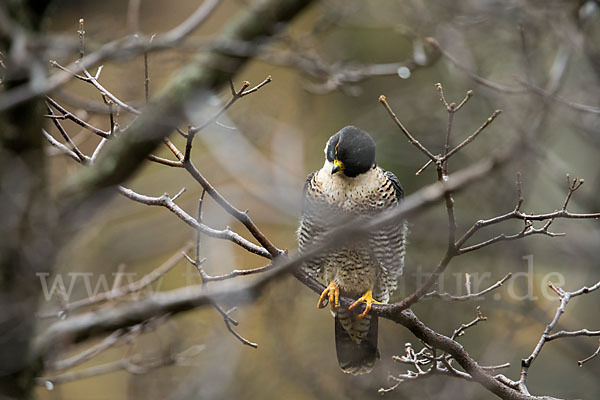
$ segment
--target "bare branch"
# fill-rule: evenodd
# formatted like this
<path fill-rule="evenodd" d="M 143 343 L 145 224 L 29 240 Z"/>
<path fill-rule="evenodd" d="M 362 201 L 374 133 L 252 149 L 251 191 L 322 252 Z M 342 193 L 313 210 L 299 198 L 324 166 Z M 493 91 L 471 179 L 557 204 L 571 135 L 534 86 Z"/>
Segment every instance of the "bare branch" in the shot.
<path fill-rule="evenodd" d="M 230 203 L 207 181 L 190 160 L 184 164 L 184 167 L 190 174 L 203 188 L 225 211 L 241 222 L 252 235 L 263 247 L 254 246 L 252 251 L 249 246 L 242 246 L 255 253 L 270 258 L 276 257 L 284 252 L 273 245 L 270 241 L 258 228 L 249 216 L 247 212 L 242 212 Z M 268 252 L 266 256 L 263 252 L 266 250 Z"/>
<path fill-rule="evenodd" d="M 161 206 L 165 207 L 175 214 L 183 221 L 191 227 L 211 237 L 228 240 L 244 248 L 252 253 L 268 258 L 272 257 L 270 253 L 264 248 L 250 242 L 231 230 L 229 227 L 224 230 L 215 230 L 203 224 L 199 224 L 196 220 L 175 204 L 168 194 L 164 194 L 158 197 L 152 197 L 139 194 L 129 189 L 123 187 L 119 187 L 119 192 L 126 197 L 130 199 L 147 205 L 156 206 Z"/>
<path fill-rule="evenodd" d="M 379 97 L 379 101 L 384 107 L 390 115 L 397 126 L 398 126 L 408 139 L 410 143 L 416 147 L 422 152 L 432 161 L 436 163 L 438 162 L 438 157 L 435 156 L 425 147 L 417 140 L 413 136 L 404 126 L 401 122 L 397 117 L 387 102 L 386 98 L 383 94 Z"/>
<path fill-rule="evenodd" d="M 55 139 L 44 129 L 42 129 L 42 133 L 46 139 L 51 145 L 59 150 L 73 159 L 77 162 L 81 162 L 81 160 L 77 154 L 63 144 L 59 142 Z"/>
<path fill-rule="evenodd" d="M 89 130 L 99 136 L 106 138 L 110 137 L 110 132 L 103 131 L 89 124 L 76 116 L 72 113 L 68 111 L 51 98 L 46 96 L 46 100 L 56 109 L 63 114 L 60 118 L 64 119 L 68 119 L 76 123 L 84 128 Z M 57 118 L 60 116 L 55 116 L 52 118 Z"/>
<path fill-rule="evenodd" d="M 524 201 L 524 199 L 522 191 L 522 180 L 521 173 L 517 171 L 516 177 L 517 197 L 517 203 L 515 207 L 515 211 L 520 211 L 521 208 Z"/>
<path fill-rule="evenodd" d="M 171 365 L 178 364 L 204 349 L 204 346 L 193 346 L 183 351 L 175 354 L 156 358 L 151 358 L 140 354 L 81 370 L 54 376 L 42 377 L 35 378 L 36 384 L 47 387 L 52 387 L 57 384 L 62 384 L 82 379 L 106 374 L 122 370 L 134 375 L 144 374 L 151 370 Z"/>
<path fill-rule="evenodd" d="M 202 24 L 213 12 L 221 2 L 221 0 L 205 0 L 183 23 L 164 34 L 158 36 L 157 40 L 156 40 L 161 47 L 165 47 L 172 43 L 176 43 L 185 38 Z"/>
<path fill-rule="evenodd" d="M 78 31 L 80 48 L 79 51 L 79 58 L 80 62 L 83 59 L 85 51 L 85 44 L 84 40 L 85 36 L 84 24 L 84 20 L 82 17 L 79 21 L 79 29 Z"/>
<path fill-rule="evenodd" d="M 548 98 L 563 104 L 575 110 L 595 114 L 600 114 L 600 107 L 592 106 L 571 101 L 536 86 L 529 84 L 525 82 L 521 81 L 521 83 L 533 92 L 545 98 Z"/>
<path fill-rule="evenodd" d="M 107 349 L 113 347 L 122 338 L 125 333 L 125 329 L 118 329 L 98 343 L 73 356 L 66 359 L 53 362 L 47 368 L 53 371 L 59 371 L 72 368 L 94 357 Z"/>
<path fill-rule="evenodd" d="M 530 221 L 526 220 L 526 224 L 522 231 L 512 235 L 508 235 L 503 233 L 485 241 L 467 247 L 463 247 L 457 250 L 460 255 L 465 254 L 499 242 L 504 241 L 510 241 L 520 239 L 531 235 L 538 234 L 542 234 L 551 237 L 565 236 L 565 233 L 549 232 L 545 227 L 539 228 L 534 228 Z"/>
<path fill-rule="evenodd" d="M 591 331 L 587 329 L 580 329 L 582 330 L 574 331 L 565 331 L 563 330 L 548 336 L 545 341 L 551 341 L 560 338 L 568 337 L 589 336 L 600 336 L 600 331 Z"/>
<path fill-rule="evenodd" d="M 222 281 L 234 278 L 240 276 L 244 276 L 256 274 L 265 272 L 273 268 L 273 264 L 271 263 L 264 266 L 251 269 L 242 270 L 236 269 L 231 272 L 226 274 L 213 276 L 207 275 L 203 278 L 207 282 Z"/>
<path fill-rule="evenodd" d="M 94 77 L 84 68 L 83 71 L 86 77 L 88 82 L 98 89 L 100 93 L 109 98 L 115 103 L 125 110 L 126 110 L 136 115 L 140 115 L 141 113 L 140 111 L 122 101 L 106 89 L 99 83 L 97 78 L 98 74 Z M 100 68 L 98 72 L 100 72 Z"/>
<path fill-rule="evenodd" d="M 452 340 L 454 340 L 463 335 L 466 330 L 476 325 L 481 321 L 486 321 L 487 317 L 482 314 L 479 305 L 476 309 L 477 315 L 475 319 L 470 322 L 466 324 L 461 324 L 461 326 L 455 330 L 450 338 Z"/>
<path fill-rule="evenodd" d="M 63 71 L 80 80 L 87 82 L 89 79 L 72 71 L 58 63 L 56 60 L 49 60 L 50 65 Z M 101 69 L 99 66 L 99 70 Z"/>
<path fill-rule="evenodd" d="M 540 88 L 522 79 L 516 79 L 521 87 L 503 85 L 495 83 L 478 75 L 457 60 L 444 49 L 440 45 L 434 38 L 431 37 L 426 39 L 428 43 L 432 45 L 438 49 L 443 57 L 444 57 L 461 70 L 474 81 L 484 86 L 502 93 L 511 94 L 521 94 L 526 92 L 530 92 L 554 101 L 565 105 L 577 111 L 586 112 L 596 114 L 600 114 L 600 107 L 591 106 L 571 101 L 557 95 L 553 91 Z"/>
<path fill-rule="evenodd" d="M 60 311 L 47 312 L 39 314 L 39 318 L 54 318 L 63 315 L 67 315 L 81 308 L 102 303 L 107 301 L 111 301 L 128 295 L 140 291 L 165 275 L 179 263 L 183 259 L 186 252 L 191 248 L 191 244 L 186 244 L 182 249 L 177 252 L 162 264 L 139 280 L 131 283 L 125 286 L 115 287 L 108 291 L 99 293 L 95 296 L 64 304 Z"/>
<path fill-rule="evenodd" d="M 240 89 L 236 90 L 231 81 L 232 97 L 219 112 L 208 120 L 199 126 L 198 127 L 194 127 L 188 130 L 188 142 L 192 142 L 189 138 L 190 134 L 192 135 L 192 140 L 195 134 L 215 122 L 239 99 L 245 96 L 253 93 L 259 90 L 264 86 L 272 81 L 271 75 L 266 77 L 261 83 L 250 89 L 247 88 L 251 85 L 248 81 L 244 81 Z M 187 145 L 186 147 L 186 155 L 187 153 Z"/>
<path fill-rule="evenodd" d="M 72 140 L 68 134 L 60 123 L 55 117 L 56 116 L 47 102 L 46 105 L 49 115 L 48 115 L 58 130 L 65 141 L 69 146 L 69 147 L 76 155 L 80 162 L 86 162 L 88 158 L 84 155 Z"/>
<path fill-rule="evenodd" d="M 571 182 L 569 177 L 569 188 L 568 193 L 562 208 L 552 213 L 540 214 L 527 214 L 521 211 L 523 199 L 520 174 L 518 174 L 517 181 L 517 189 L 518 199 L 514 210 L 503 215 L 486 220 L 479 220 L 470 228 L 457 240 L 456 244 L 459 254 L 464 254 L 501 241 L 506 241 L 519 239 L 530 235 L 539 234 L 543 234 L 551 237 L 564 236 L 564 233 L 556 233 L 547 231 L 551 222 L 558 218 L 576 219 L 580 218 L 585 219 L 593 219 L 600 218 L 600 213 L 593 213 L 581 214 L 568 212 L 566 208 L 573 193 L 583 185 L 583 180 L 576 178 Z M 525 221 L 525 226 L 521 232 L 511 235 L 501 234 L 485 241 L 468 247 L 463 247 L 464 243 L 482 228 L 500 223 L 512 219 L 519 219 Z M 531 221 L 545 221 L 549 221 L 541 228 L 535 228 Z"/>
<path fill-rule="evenodd" d="M 480 298 L 486 294 L 498 288 L 504 284 L 512 276 L 512 272 L 503 277 L 503 278 L 487 288 L 479 292 L 475 293 L 467 293 L 466 295 L 458 296 L 452 295 L 448 293 L 440 293 L 437 291 L 433 291 L 428 293 L 423 296 L 423 298 L 439 298 L 444 300 L 455 301 L 460 301 L 458 302 L 474 300 Z"/>
<path fill-rule="evenodd" d="M 258 344 L 257 344 L 246 339 L 242 336 L 234 329 L 233 328 L 230 319 L 224 317 L 224 321 L 227 328 L 229 332 L 243 344 L 253 348 L 258 348 Z"/>
<path fill-rule="evenodd" d="M 446 109 L 448 112 L 452 112 L 454 108 L 454 106 L 452 107 L 450 106 L 445 97 L 441 83 L 436 83 L 435 86 L 438 91 L 440 95 L 440 100 L 442 104 Z"/>
<path fill-rule="evenodd" d="M 568 292 L 558 288 L 555 289 L 560 297 L 560 304 L 555 313 L 553 320 L 547 325 L 538 342 L 531 354 L 528 358 L 522 360 L 520 380 L 519 381 L 519 387 L 524 393 L 528 393 L 526 383 L 529 369 L 540 353 L 545 343 L 549 340 L 550 334 L 557 324 L 560 318 L 564 312 L 569 301 L 574 297 L 590 293 L 596 290 L 600 289 L 600 281 L 591 287 L 583 287 L 580 289 L 572 292 Z M 554 339 L 563 336 L 570 336 L 567 334 L 558 335 L 562 333 L 560 332 L 554 336 Z M 549 285 L 553 286 L 550 282 Z"/>
<path fill-rule="evenodd" d="M 449 158 L 460 150 L 465 146 L 472 142 L 485 128 L 491 124 L 494 120 L 501 112 L 501 110 L 496 110 L 473 134 L 468 137 L 462 142 L 447 153 L 443 158 L 448 159 Z"/>
<path fill-rule="evenodd" d="M 154 162 L 164 165 L 172 167 L 180 168 L 184 165 L 179 161 L 170 160 L 165 158 L 159 157 L 152 154 L 151 154 L 147 156 L 148 160 Z"/>
<path fill-rule="evenodd" d="M 415 174 L 416 176 L 420 175 L 430 164 L 431 166 L 432 161 L 430 158 L 416 173 Z"/>
<path fill-rule="evenodd" d="M 203 267 L 203 261 L 200 254 L 201 250 L 201 231 L 197 230 L 196 234 L 195 249 L 195 259 L 193 260 L 188 259 L 196 268 L 200 274 L 202 279 L 202 284 L 205 285 L 207 281 L 208 275 L 205 271 Z M 203 210 L 204 198 L 207 191 L 203 190 L 199 200 L 198 205 L 198 211 L 196 221 L 201 225 L 203 218 Z"/>
<path fill-rule="evenodd" d="M 571 198 L 572 194 L 576 191 L 583 185 L 584 181 L 583 179 L 575 178 L 571 181 L 570 177 L 567 173 L 567 182 L 568 192 L 565 200 L 561 209 L 561 210 L 565 212 Z M 552 223 L 553 223 L 554 219 L 549 219 L 544 226 L 544 229 L 548 229 Z"/>
<path fill-rule="evenodd" d="M 127 16 L 126 21 L 127 19 L 127 28 L 129 33 L 133 34 L 139 31 L 140 13 L 141 0 L 129 0 L 128 3 Z"/>
<path fill-rule="evenodd" d="M 443 56 L 447 59 L 458 68 L 460 69 L 472 79 L 476 82 L 482 85 L 501 92 L 514 94 L 526 92 L 526 89 L 519 87 L 513 87 L 497 84 L 479 76 L 472 71 L 457 60 L 452 56 L 444 49 L 440 45 L 435 38 L 429 36 L 426 40 L 429 44 L 437 48 Z"/>
<path fill-rule="evenodd" d="M 593 354 L 586 358 L 577 362 L 580 367 L 585 363 L 596 357 L 600 354 L 600 343 L 597 349 Z"/>
<path fill-rule="evenodd" d="M 460 110 L 468 101 L 473 95 L 473 91 L 472 90 L 468 90 L 463 100 L 454 108 L 454 112 L 456 112 Z"/>

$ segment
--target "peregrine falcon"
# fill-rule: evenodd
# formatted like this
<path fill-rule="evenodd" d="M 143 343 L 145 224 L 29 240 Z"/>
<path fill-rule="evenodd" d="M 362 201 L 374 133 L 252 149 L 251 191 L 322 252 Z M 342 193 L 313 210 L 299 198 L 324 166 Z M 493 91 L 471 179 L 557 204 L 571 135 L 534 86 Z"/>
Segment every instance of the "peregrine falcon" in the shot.
<path fill-rule="evenodd" d="M 368 314 L 373 303 L 387 303 L 403 270 L 407 230 L 406 223 L 402 221 L 391 224 L 369 234 L 367 240 L 351 240 L 305 262 L 302 267 L 313 278 L 323 280 L 328 285 L 319 298 L 318 307 L 322 308 L 329 304 L 335 319 L 335 338 L 338 361 L 343 372 L 355 374 L 369 373 L 379 355 L 377 347 L 378 318 Z M 403 191 L 396 176 L 378 166 L 375 159 L 375 143 L 369 134 L 353 126 L 347 126 L 329 138 L 325 147 L 325 162 L 321 169 L 308 175 L 304 189 L 303 211 L 298 232 L 299 250 L 301 254 L 317 243 L 330 230 L 344 221 L 361 216 L 369 216 L 397 206 L 403 200 Z M 339 295 L 359 299 L 347 309 L 339 306 Z M 359 315 L 350 311 L 361 303 L 365 303 L 365 310 Z"/>

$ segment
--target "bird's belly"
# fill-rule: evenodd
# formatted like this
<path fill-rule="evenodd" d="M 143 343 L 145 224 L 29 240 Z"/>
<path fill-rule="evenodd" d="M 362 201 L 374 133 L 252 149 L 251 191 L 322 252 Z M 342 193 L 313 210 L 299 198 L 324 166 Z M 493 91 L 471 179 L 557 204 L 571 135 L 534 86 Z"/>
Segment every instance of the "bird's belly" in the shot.
<path fill-rule="evenodd" d="M 329 255 L 324 262 L 325 277 L 327 282 L 334 280 L 339 285 L 342 295 L 346 296 L 355 297 L 363 295 L 366 291 L 374 288 L 376 281 L 376 268 L 366 250 L 338 249 Z"/>

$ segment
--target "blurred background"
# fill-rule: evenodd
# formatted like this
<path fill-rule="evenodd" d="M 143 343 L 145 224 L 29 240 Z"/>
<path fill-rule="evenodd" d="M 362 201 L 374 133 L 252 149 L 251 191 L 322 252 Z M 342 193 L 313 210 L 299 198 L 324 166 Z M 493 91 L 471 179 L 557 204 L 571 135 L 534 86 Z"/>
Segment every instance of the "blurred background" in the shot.
<path fill-rule="evenodd" d="M 452 140 L 455 144 L 476 130 L 498 108 L 504 112 L 476 141 L 450 161 L 451 173 L 511 143 L 541 122 L 536 136 L 509 166 L 455 196 L 459 235 L 475 222 L 511 211 L 516 203 L 515 173 L 522 172 L 525 212 L 550 212 L 561 208 L 567 191 L 566 176 L 585 178 L 585 183 L 572 199 L 569 209 L 574 212 L 598 212 L 600 120 L 597 108 L 585 111 L 571 103 L 600 107 L 600 7 L 596 1 L 515 1 L 323 0 L 313 5 L 236 77 L 236 88 L 245 80 L 257 85 L 270 75 L 274 81 L 236 103 L 221 119 L 197 135 L 192 160 L 212 184 L 237 207 L 246 210 L 275 245 L 294 253 L 302 189 L 306 175 L 322 166 L 325 141 L 340 128 L 352 124 L 371 133 L 377 143 L 378 164 L 397 175 L 408 195 L 437 179 L 433 167 L 415 175 L 427 158 L 410 145 L 376 99 L 383 93 L 405 126 L 434 153 L 442 152 L 448 116 L 433 84 L 441 82 L 448 100 L 459 103 L 470 89 L 475 95 L 455 117 Z M 126 345 L 109 350 L 78 368 L 84 369 L 134 354 L 155 357 L 199 345 L 202 351 L 182 365 L 167 366 L 136 375 L 119 371 L 37 390 L 40 399 L 120 399 L 245 398 L 251 399 L 376 398 L 379 390 L 393 385 L 388 376 L 406 372 L 406 366 L 393 361 L 391 356 L 403 354 L 407 341 L 420 350 L 420 342 L 405 329 L 386 320 L 379 321 L 380 360 L 371 375 L 345 376 L 338 367 L 334 349 L 333 320 L 328 311 L 316 309 L 317 296 L 290 276 L 270 286 L 258 301 L 231 313 L 241 324 L 235 329 L 259 348 L 246 347 L 228 332 L 219 313 L 210 307 L 176 316 Z M 454 259 L 440 285 L 445 292 L 465 294 L 464 273 L 473 275 L 474 290 L 482 290 L 511 272 L 516 275 L 500 289 L 475 302 L 422 301 L 413 308 L 422 321 L 445 335 L 476 317 L 476 305 L 488 318 L 458 339 L 481 365 L 512 363 L 502 373 L 517 380 L 521 361 L 530 354 L 559 303 L 547 286 L 549 280 L 571 291 L 600 280 L 600 226 L 596 220 L 558 220 L 551 226 L 566 237 L 535 236 L 492 246 Z M 121 265 L 138 277 L 154 269 L 195 237 L 192 230 L 164 208 L 145 206 L 117 196 L 99 212 L 61 253 L 57 265 L 65 280 L 74 279 L 72 272 L 91 273 L 92 287 L 104 273 L 110 285 Z M 55 0 L 46 15 L 45 30 L 76 42 L 79 18 L 85 18 L 86 46 L 90 50 L 133 31 L 161 33 L 179 24 L 198 7 L 199 1 L 140 0 L 139 19 L 132 19 L 128 1 L 77 1 Z M 600 358 L 578 367 L 576 362 L 592 354 L 599 344 L 596 338 L 582 337 L 549 342 L 529 372 L 529 389 L 534 394 L 593 399 L 600 397 Z M 411 220 L 406 269 L 393 300 L 402 299 L 437 263 L 446 249 L 447 221 L 442 204 Z M 197 54 L 249 2 L 241 0 L 224 0 L 213 15 L 178 48 L 149 54 L 150 94 L 158 94 L 169 78 Z M 187 190 L 176 202 L 194 216 L 202 189 L 183 170 L 149 163 L 126 186 L 150 196 Z M 404 399 L 491 399 L 496 397 L 478 385 L 445 377 L 405 382 L 385 397 Z M 144 104 L 144 65 L 142 56 L 106 63 L 99 81 L 121 100 L 140 107 Z M 227 242 L 203 237 L 201 250 L 207 272 L 214 275 L 263 265 L 266 261 Z M 88 122 L 105 130 L 110 126 L 107 115 L 93 110 L 102 100 L 96 89 L 74 79 L 53 97 Z M 600 329 L 599 293 L 573 299 L 558 329 Z M 192 266 L 183 261 L 152 288 L 162 291 L 202 281 Z M 208 198 L 204 206 L 205 223 L 220 230 L 227 226 L 249 238 L 242 227 Z M 80 166 L 63 156 L 52 157 L 50 173 L 57 187 Z M 91 152 L 99 140 L 74 124 L 64 123 L 83 152 Z M 211 116 L 230 98 L 229 90 L 214 94 L 214 110 L 186 109 L 192 122 Z M 515 220 L 478 233 L 472 244 L 502 233 L 515 234 L 523 227 Z M 70 300 L 86 297 L 82 277 L 74 285 Z M 463 70 L 425 39 L 433 36 Z M 44 311 L 60 307 L 58 295 L 42 305 Z M 503 86 L 498 88 L 480 84 L 473 74 Z M 64 351 L 61 358 L 89 346 L 91 342 Z M 124 127 L 131 117 L 122 112 L 117 121 Z M 77 55 L 66 54 L 59 60 L 64 66 Z M 184 139 L 173 134 L 172 140 L 183 149 Z M 539 93 L 557 90 L 558 100 Z M 172 158 L 165 148 L 155 154 Z"/>

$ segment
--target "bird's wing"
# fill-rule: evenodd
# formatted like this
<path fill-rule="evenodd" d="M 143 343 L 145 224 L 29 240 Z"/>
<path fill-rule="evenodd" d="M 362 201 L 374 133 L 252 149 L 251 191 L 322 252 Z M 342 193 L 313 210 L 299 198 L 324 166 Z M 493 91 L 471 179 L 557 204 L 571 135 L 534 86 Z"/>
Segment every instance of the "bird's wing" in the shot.
<path fill-rule="evenodd" d="M 399 204 L 401 202 L 404 196 L 404 192 L 399 180 L 398 179 L 392 172 L 383 170 L 386 177 L 390 180 L 394 189 L 394 193 Z"/>
<path fill-rule="evenodd" d="M 301 254 L 311 248 L 318 239 L 322 231 L 318 223 L 319 218 L 315 214 L 316 209 L 312 206 L 311 193 L 314 189 L 312 182 L 317 170 L 308 175 L 304 187 L 304 194 L 302 210 L 302 214 L 298 231 L 299 254 Z M 304 271 L 314 278 L 318 278 L 322 271 L 320 257 L 307 260 L 303 263 L 302 267 Z"/>
<path fill-rule="evenodd" d="M 405 220 L 384 226 L 375 233 L 373 239 L 373 248 L 381 270 L 381 275 L 380 284 L 384 290 L 389 295 L 396 289 L 398 277 L 402 275 L 403 271 L 406 248 L 406 238 L 408 231 L 407 224 Z M 388 198 L 393 198 L 396 200 L 389 202 L 390 207 L 394 207 L 401 203 L 404 196 L 404 192 L 398 179 L 392 172 L 384 171 L 384 175 L 391 184 L 386 183 L 384 187 L 388 187 L 392 195 Z"/>

